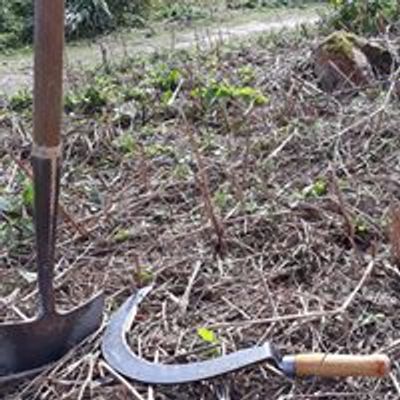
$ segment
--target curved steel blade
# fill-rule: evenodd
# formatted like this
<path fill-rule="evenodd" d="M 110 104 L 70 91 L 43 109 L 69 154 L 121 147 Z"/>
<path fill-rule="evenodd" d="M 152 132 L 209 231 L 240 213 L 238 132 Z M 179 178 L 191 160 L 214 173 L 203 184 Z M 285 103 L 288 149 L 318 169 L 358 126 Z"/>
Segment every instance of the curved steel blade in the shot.
<path fill-rule="evenodd" d="M 235 371 L 253 364 L 269 360 L 278 365 L 281 358 L 277 351 L 269 342 L 264 345 L 238 351 L 215 359 L 187 364 L 164 364 L 149 362 L 139 357 L 132 351 L 127 342 L 126 335 L 132 324 L 136 314 L 138 306 L 147 294 L 151 291 L 152 287 L 148 286 L 139 290 L 136 294 L 127 299 L 118 311 L 113 315 L 105 332 L 102 343 L 103 355 L 110 366 L 123 375 L 134 380 L 150 384 L 178 384 L 208 379 Z"/>

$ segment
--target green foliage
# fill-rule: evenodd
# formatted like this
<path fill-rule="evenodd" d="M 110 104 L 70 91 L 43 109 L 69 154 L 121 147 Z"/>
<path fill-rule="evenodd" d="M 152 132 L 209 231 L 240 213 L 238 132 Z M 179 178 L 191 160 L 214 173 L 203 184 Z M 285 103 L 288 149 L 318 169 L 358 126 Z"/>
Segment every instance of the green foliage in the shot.
<path fill-rule="evenodd" d="M 32 107 L 33 101 L 32 95 L 30 91 L 23 89 L 24 90 L 20 90 L 9 98 L 8 104 L 8 108 L 13 111 L 17 112 L 21 112 L 26 110 Z"/>
<path fill-rule="evenodd" d="M 181 80 L 182 76 L 181 72 L 177 69 L 171 69 L 165 64 L 161 64 L 151 73 L 152 81 L 153 85 L 163 91 L 174 91 L 178 85 L 180 80 Z"/>
<path fill-rule="evenodd" d="M 160 7 L 158 11 L 156 12 L 156 16 L 161 19 L 166 19 L 174 21 L 189 21 L 196 20 L 207 17 L 207 12 L 203 7 L 191 3 L 181 2 L 171 1 L 173 2 L 163 2 Z"/>
<path fill-rule="evenodd" d="M 339 29 L 344 28 L 360 34 L 383 32 L 387 26 L 392 24 L 397 21 L 400 15 L 400 3 L 396 0 L 329 0 L 335 10 L 334 14 L 330 17 L 330 23 L 334 28 Z"/>
<path fill-rule="evenodd" d="M 130 155 L 134 154 L 137 149 L 137 145 L 136 141 L 132 135 L 132 134 L 128 133 L 124 133 L 124 134 L 117 139 L 116 139 L 115 143 L 116 147 L 120 150 L 125 154 Z"/>
<path fill-rule="evenodd" d="M 367 226 L 366 222 L 359 218 L 357 219 L 356 220 L 354 224 L 355 231 L 355 235 L 356 234 L 361 237 L 368 235 L 369 231 L 368 224 Z"/>
<path fill-rule="evenodd" d="M 73 1 L 69 0 L 66 4 L 66 31 L 68 36 L 75 37 L 88 35 L 89 36 L 95 33 L 98 33 L 110 30 L 113 24 L 113 16 L 110 10 L 108 3 L 104 0 Z"/>
<path fill-rule="evenodd" d="M 132 26 L 140 22 L 143 16 L 147 15 L 151 5 L 151 0 L 66 0 L 66 11 L 65 15 L 66 31 L 67 38 L 89 37 L 110 31 L 119 26 Z M 34 1 L 30 0 L 0 0 L 0 51 L 10 48 L 14 48 L 32 42 L 33 34 L 33 23 Z"/>
<path fill-rule="evenodd" d="M 116 231 L 113 236 L 114 240 L 118 243 L 122 243 L 128 241 L 133 235 L 131 231 L 127 229 L 120 229 Z"/>
<path fill-rule="evenodd" d="M 15 47 L 23 43 L 25 43 L 31 40 L 33 32 L 33 1 L 29 0 L 0 0 L 0 51 L 10 47 Z"/>
<path fill-rule="evenodd" d="M 174 146 L 164 145 L 160 143 L 154 143 L 147 145 L 144 150 L 145 150 L 145 155 L 150 158 L 158 157 L 161 156 L 165 156 L 173 158 L 175 157 L 175 149 L 172 147 Z"/>
<path fill-rule="evenodd" d="M 32 181 L 29 179 L 27 177 L 23 183 L 22 200 L 23 204 L 26 208 L 33 209 L 34 197 L 34 190 Z"/>
<path fill-rule="evenodd" d="M 218 208 L 222 210 L 226 210 L 233 202 L 233 198 L 232 196 L 226 188 L 221 188 L 215 192 L 213 198 L 213 200 L 215 204 Z"/>
<path fill-rule="evenodd" d="M 246 86 L 241 87 L 230 85 L 224 82 L 218 83 L 214 81 L 209 85 L 205 87 L 194 89 L 192 92 L 192 96 L 203 100 L 210 104 L 217 102 L 215 101 L 237 100 L 241 100 L 247 103 L 259 106 L 268 103 L 268 100 L 259 90 Z"/>
<path fill-rule="evenodd" d="M 212 344 L 217 344 L 220 342 L 219 341 L 214 331 L 208 329 L 203 327 L 197 329 L 197 333 L 198 335 L 204 342 Z"/>
<path fill-rule="evenodd" d="M 305 6 L 306 3 L 311 3 L 315 1 L 299 0 L 227 0 L 227 7 L 231 9 L 243 9 L 241 8 L 253 9 L 267 7 L 300 7 Z"/>
<path fill-rule="evenodd" d="M 64 107 L 67 112 L 80 112 L 86 114 L 99 112 L 108 104 L 115 100 L 115 93 L 116 85 L 111 79 L 106 76 L 95 77 L 93 82 L 89 84 L 81 90 L 71 92 L 66 95 L 64 101 Z"/>
<path fill-rule="evenodd" d="M 245 65 L 238 70 L 238 74 L 241 81 L 244 85 L 248 85 L 254 82 L 256 75 L 255 77 L 255 72 L 253 67 L 250 65 Z"/>
<path fill-rule="evenodd" d="M 214 2 L 210 0 L 204 0 L 200 2 L 192 0 L 65 0 L 65 22 L 67 39 L 74 39 L 91 37 L 110 32 L 118 28 L 138 26 L 142 27 L 147 25 L 147 21 L 153 18 L 171 21 L 187 22 L 212 17 L 215 11 L 227 8 L 235 9 L 246 8 L 288 6 L 301 6 L 308 2 L 304 0 L 231 0 Z M 34 0 L 0 0 L 0 52 L 8 49 L 12 49 L 32 43 L 33 33 L 33 26 Z"/>
<path fill-rule="evenodd" d="M 131 26 L 140 21 L 140 16 L 145 16 L 151 5 L 151 0 L 67 0 L 66 7 L 66 30 L 68 37 L 73 38 L 77 37 L 90 36 L 110 31 L 120 25 L 125 26 Z"/>
<path fill-rule="evenodd" d="M 328 185 L 325 179 L 319 178 L 312 185 L 308 186 L 304 189 L 303 190 L 303 195 L 306 197 L 321 197 L 327 194 L 328 190 Z"/>
<path fill-rule="evenodd" d="M 18 188 L 15 193 L 11 193 L 4 191 L 0 187 L 0 215 L 4 215 L 6 219 L 0 218 L 0 246 L 5 245 L 11 247 L 32 236 L 33 232 L 33 223 L 32 219 L 28 214 L 33 212 L 34 192 L 32 181 L 21 173 L 17 173 Z"/>

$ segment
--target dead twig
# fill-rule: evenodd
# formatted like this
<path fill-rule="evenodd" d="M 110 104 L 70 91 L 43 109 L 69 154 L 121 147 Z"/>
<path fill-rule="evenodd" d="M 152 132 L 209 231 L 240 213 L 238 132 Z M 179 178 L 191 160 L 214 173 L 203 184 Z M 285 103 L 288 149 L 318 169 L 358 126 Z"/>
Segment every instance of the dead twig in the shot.
<path fill-rule="evenodd" d="M 390 216 L 391 217 L 389 225 L 389 233 L 390 247 L 392 258 L 394 262 L 397 266 L 400 266 L 400 207 L 392 206 Z"/>
<path fill-rule="evenodd" d="M 224 229 L 221 221 L 217 214 L 211 195 L 205 166 L 199 150 L 199 146 L 193 134 L 192 128 L 189 124 L 185 114 L 181 108 L 180 110 L 181 116 L 186 128 L 185 130 L 187 134 L 190 144 L 198 166 L 198 172 L 199 184 L 203 199 L 205 211 L 208 217 L 211 222 L 217 237 L 217 241 L 216 250 L 218 255 L 222 257 L 225 253 L 226 247 Z"/>
<path fill-rule="evenodd" d="M 316 319 L 328 317 L 334 317 L 345 313 L 354 300 L 354 299 L 370 275 L 375 265 L 375 261 L 371 260 L 364 272 L 364 273 L 360 280 L 354 289 L 341 305 L 341 306 L 333 310 L 326 310 L 296 314 L 292 314 L 268 318 L 256 319 L 245 321 L 212 323 L 207 326 L 211 329 L 226 328 L 244 326 L 251 326 L 283 322 L 305 320 Z"/>

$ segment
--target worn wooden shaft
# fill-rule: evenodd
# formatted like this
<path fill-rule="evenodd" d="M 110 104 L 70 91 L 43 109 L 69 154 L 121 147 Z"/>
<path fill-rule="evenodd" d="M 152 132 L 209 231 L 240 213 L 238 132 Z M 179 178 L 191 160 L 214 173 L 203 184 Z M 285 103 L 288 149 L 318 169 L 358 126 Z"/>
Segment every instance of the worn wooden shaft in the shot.
<path fill-rule="evenodd" d="M 56 234 L 59 185 L 60 185 L 61 143 L 62 93 L 64 30 L 64 0 L 35 0 L 35 26 L 34 91 L 34 121 L 32 155 L 32 161 L 35 195 L 35 221 L 38 273 L 38 282 L 42 316 L 49 317 L 55 313 L 55 297 L 53 284 L 54 262 L 54 253 Z"/>
<path fill-rule="evenodd" d="M 346 377 L 353 376 L 376 377 L 384 377 L 390 372 L 390 359 L 385 355 L 380 354 L 372 355 L 349 355 L 337 354 L 311 353 L 309 354 L 300 354 L 292 356 L 284 356 L 283 363 L 286 369 L 296 376 Z"/>
<path fill-rule="evenodd" d="M 63 64 L 64 30 L 64 0 L 35 0 L 35 35 L 34 82 L 34 145 L 42 147 L 57 147 L 60 143 L 60 130 L 62 111 L 62 86 Z"/>

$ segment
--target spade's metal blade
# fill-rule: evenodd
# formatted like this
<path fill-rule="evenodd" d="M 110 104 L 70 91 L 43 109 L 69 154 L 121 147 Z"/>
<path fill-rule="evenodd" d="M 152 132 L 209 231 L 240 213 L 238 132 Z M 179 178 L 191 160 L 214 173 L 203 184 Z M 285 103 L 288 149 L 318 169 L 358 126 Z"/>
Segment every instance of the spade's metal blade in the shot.
<path fill-rule="evenodd" d="M 123 375 L 134 380 L 150 384 L 178 384 L 208 379 L 235 371 L 253 364 L 268 360 L 278 363 L 280 359 L 279 355 L 271 344 L 267 343 L 262 346 L 255 347 L 243 350 L 224 356 L 215 359 L 187 364 L 175 364 L 175 365 L 155 363 L 147 361 L 134 354 L 127 343 L 126 334 L 133 322 L 139 304 L 153 287 L 149 286 L 140 290 L 134 295 L 127 299 L 118 311 L 113 315 L 104 335 L 102 345 L 103 355 L 110 366 Z"/>
<path fill-rule="evenodd" d="M 102 321 L 104 299 L 104 295 L 100 293 L 83 305 L 67 313 L 50 315 L 30 321 L 5 323 L 0 325 L 0 384 L 27 375 L 55 361 L 61 357 L 74 346 L 99 328 Z"/>

